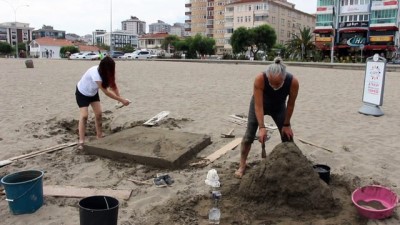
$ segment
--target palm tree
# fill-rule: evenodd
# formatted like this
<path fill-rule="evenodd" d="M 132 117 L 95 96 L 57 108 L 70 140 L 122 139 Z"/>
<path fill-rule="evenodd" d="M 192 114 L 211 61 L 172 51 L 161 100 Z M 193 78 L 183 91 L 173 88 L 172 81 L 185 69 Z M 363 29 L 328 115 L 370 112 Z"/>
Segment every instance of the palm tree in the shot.
<path fill-rule="evenodd" d="M 288 53 L 289 51 L 290 53 L 289 58 L 294 59 L 301 60 L 305 60 L 307 53 L 307 52 L 314 51 L 315 49 L 315 45 L 313 42 L 313 36 L 311 32 L 311 29 L 309 28 L 304 27 L 303 29 L 299 28 L 300 33 L 298 35 L 294 33 L 292 35 L 292 39 L 290 40 L 286 43 Z"/>

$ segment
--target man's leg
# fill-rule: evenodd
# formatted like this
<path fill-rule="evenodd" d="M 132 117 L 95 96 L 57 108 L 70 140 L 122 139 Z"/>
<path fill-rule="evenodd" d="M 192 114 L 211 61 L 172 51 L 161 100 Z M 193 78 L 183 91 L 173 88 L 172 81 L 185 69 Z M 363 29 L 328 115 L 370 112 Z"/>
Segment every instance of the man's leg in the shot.
<path fill-rule="evenodd" d="M 246 165 L 247 158 L 251 148 L 251 146 L 255 138 L 255 135 L 258 128 L 258 124 L 255 113 L 254 104 L 254 98 L 251 99 L 248 116 L 247 127 L 246 132 L 242 140 L 241 147 L 241 151 L 240 164 L 238 169 L 236 170 L 235 175 L 237 178 L 241 178 L 243 176 L 246 169 L 247 163 Z"/>
<path fill-rule="evenodd" d="M 237 178 L 241 178 L 243 176 L 246 169 L 247 163 L 246 165 L 247 158 L 251 148 L 252 143 L 247 143 L 243 141 L 242 140 L 241 147 L 241 154 L 239 168 L 236 170 L 235 175 Z"/>
<path fill-rule="evenodd" d="M 285 119 L 286 113 L 286 106 L 284 105 L 282 105 L 281 109 L 278 111 L 271 113 L 271 116 L 275 123 L 277 127 L 281 137 L 281 141 L 284 142 L 291 141 L 285 135 L 284 136 L 282 132 L 283 124 Z"/>
<path fill-rule="evenodd" d="M 94 101 L 96 102 L 92 102 L 91 105 L 95 115 L 95 119 L 96 135 L 98 139 L 103 137 L 102 128 L 102 111 L 100 101 Z"/>

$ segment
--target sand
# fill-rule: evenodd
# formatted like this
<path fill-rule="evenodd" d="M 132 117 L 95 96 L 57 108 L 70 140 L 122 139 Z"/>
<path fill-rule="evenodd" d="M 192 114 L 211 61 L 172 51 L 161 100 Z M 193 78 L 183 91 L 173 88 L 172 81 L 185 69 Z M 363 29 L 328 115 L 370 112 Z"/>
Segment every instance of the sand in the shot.
<path fill-rule="evenodd" d="M 221 224 L 400 224 L 397 210 L 391 218 L 380 221 L 368 220 L 359 217 L 350 199 L 351 193 L 356 187 L 372 184 L 382 184 L 400 194 L 400 169 L 397 140 L 400 135 L 400 107 L 398 103 L 400 76 L 391 72 L 387 73 L 382 111 L 386 114 L 380 117 L 367 116 L 357 113 L 362 104 L 364 71 L 356 70 L 324 69 L 289 66 L 288 70 L 298 77 L 300 84 L 300 91 L 291 123 L 294 131 L 296 145 L 310 162 L 331 166 L 333 196 L 340 201 L 339 207 L 328 215 L 311 210 L 308 214 L 300 208 L 260 208 L 267 203 L 244 201 L 237 191 L 242 180 L 234 179 L 233 174 L 238 165 L 240 153 L 238 147 L 204 168 L 187 167 L 177 170 L 167 170 L 126 162 L 120 162 L 78 152 L 71 148 L 25 160 L 21 160 L 0 169 L 1 176 L 17 171 L 36 169 L 45 171 L 43 185 L 59 185 L 102 188 L 133 189 L 132 196 L 128 201 L 120 201 L 118 222 L 122 225 L 137 224 L 208 224 L 207 215 L 211 205 L 208 186 L 204 182 L 208 169 L 215 168 L 220 175 L 222 185 Z M 117 80 L 122 95 L 133 102 L 130 106 L 115 110 L 115 102 L 101 94 L 104 114 L 104 129 L 106 135 L 139 125 L 161 111 L 167 110 L 171 112 L 169 119 L 157 128 L 210 135 L 212 143 L 195 157 L 204 157 L 233 140 L 220 137 L 221 133 L 226 133 L 235 127 L 234 134 L 239 137 L 245 133 L 245 127 L 227 121 L 229 114 L 247 114 L 255 75 L 266 68 L 262 65 L 164 62 L 159 61 L 117 61 Z M 0 83 L 2 87 L 0 102 L 0 160 L 63 143 L 76 142 L 78 111 L 74 96 L 76 82 L 89 67 L 99 63 L 95 61 L 34 60 L 35 68 L 26 69 L 23 60 L 0 59 Z M 33 214 L 14 216 L 9 211 L 7 203 L 2 195 L 0 203 L 1 224 L 34 225 L 79 224 L 79 209 L 77 205 L 80 199 L 72 198 L 45 197 L 44 205 Z M 148 180 L 155 177 L 157 173 L 169 173 L 176 182 L 170 187 L 158 188 L 153 185 L 138 185 L 127 179 Z M 265 163 L 261 158 L 261 146 L 256 141 L 249 156 L 250 167 L 247 176 Z M 275 131 L 265 147 L 268 155 L 280 142 L 279 135 Z M 300 142 L 297 137 L 328 149 L 332 152 Z M 93 120 L 88 129 L 89 141 L 94 139 Z M 268 116 L 265 121 L 273 121 Z"/>

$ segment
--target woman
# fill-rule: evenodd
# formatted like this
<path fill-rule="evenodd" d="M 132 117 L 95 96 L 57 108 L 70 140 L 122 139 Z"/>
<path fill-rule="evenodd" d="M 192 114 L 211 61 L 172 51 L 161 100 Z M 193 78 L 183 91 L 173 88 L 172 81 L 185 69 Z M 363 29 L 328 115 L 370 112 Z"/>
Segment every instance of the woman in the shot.
<path fill-rule="evenodd" d="M 98 90 L 102 90 L 105 95 L 120 102 L 125 106 L 129 105 L 130 101 L 120 96 L 118 88 L 115 82 L 115 63 L 113 59 L 109 57 L 105 57 L 100 63 L 99 66 L 94 66 L 87 70 L 78 83 L 76 89 L 76 100 L 80 110 L 79 127 L 79 136 L 78 149 L 82 151 L 85 140 L 85 133 L 88 116 L 88 107 L 91 106 L 95 115 L 95 120 L 96 134 L 97 138 L 103 138 L 102 129 L 102 112 Z"/>

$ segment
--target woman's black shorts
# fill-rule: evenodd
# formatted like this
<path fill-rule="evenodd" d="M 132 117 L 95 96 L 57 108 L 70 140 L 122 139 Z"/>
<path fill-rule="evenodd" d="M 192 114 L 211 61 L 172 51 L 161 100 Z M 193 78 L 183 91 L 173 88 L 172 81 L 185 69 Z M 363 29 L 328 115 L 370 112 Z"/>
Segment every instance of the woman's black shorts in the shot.
<path fill-rule="evenodd" d="M 95 94 L 97 95 L 91 96 L 89 97 L 84 95 L 80 92 L 79 91 L 77 87 L 76 88 L 76 92 L 75 92 L 77 104 L 78 104 L 79 108 L 86 107 L 87 107 L 93 102 L 100 101 L 100 98 L 98 93 Z"/>

